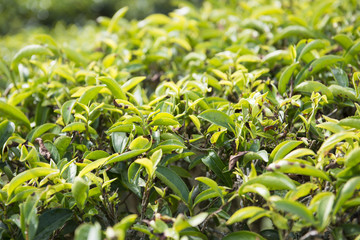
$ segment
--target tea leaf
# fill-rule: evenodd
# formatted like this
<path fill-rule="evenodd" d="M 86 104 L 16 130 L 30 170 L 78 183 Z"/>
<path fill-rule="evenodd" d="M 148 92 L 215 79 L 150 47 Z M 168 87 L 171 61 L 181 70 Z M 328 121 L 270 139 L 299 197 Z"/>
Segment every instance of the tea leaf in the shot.
<path fill-rule="evenodd" d="M 8 118 L 13 120 L 18 121 L 23 124 L 29 129 L 31 129 L 29 120 L 23 112 L 16 107 L 13 106 L 8 104 L 1 101 L 0 102 L 0 113 L 4 116 L 8 117 Z"/>
<path fill-rule="evenodd" d="M 199 115 L 199 117 L 216 125 L 227 128 L 230 131 L 235 132 L 235 125 L 233 120 L 226 114 L 222 112 L 217 110 L 212 110 L 210 109 L 203 112 Z"/>
<path fill-rule="evenodd" d="M 188 202 L 189 191 L 186 185 L 182 179 L 174 172 L 171 170 L 167 168 L 159 165 L 156 171 L 156 176 L 163 182 L 171 189 L 172 189 L 174 193 L 178 196 L 186 203 Z"/>

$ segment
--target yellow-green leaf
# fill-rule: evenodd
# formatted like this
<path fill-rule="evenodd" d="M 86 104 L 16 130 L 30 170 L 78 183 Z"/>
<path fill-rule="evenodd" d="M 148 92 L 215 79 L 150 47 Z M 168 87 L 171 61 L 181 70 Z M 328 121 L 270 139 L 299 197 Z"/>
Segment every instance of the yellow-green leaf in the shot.
<path fill-rule="evenodd" d="M 29 120 L 21 110 L 20 110 L 16 107 L 6 103 L 0 101 L 0 112 L 3 117 L 7 117 L 10 120 L 14 120 L 18 121 L 23 124 L 29 129 L 31 129 Z"/>
<path fill-rule="evenodd" d="M 49 175 L 49 174 L 58 172 L 58 170 L 50 168 L 39 167 L 37 168 L 33 168 L 25 171 L 21 173 L 16 176 L 10 181 L 8 186 L 7 188 L 8 196 L 10 196 L 13 191 L 20 185 L 28 180 L 44 176 Z"/>

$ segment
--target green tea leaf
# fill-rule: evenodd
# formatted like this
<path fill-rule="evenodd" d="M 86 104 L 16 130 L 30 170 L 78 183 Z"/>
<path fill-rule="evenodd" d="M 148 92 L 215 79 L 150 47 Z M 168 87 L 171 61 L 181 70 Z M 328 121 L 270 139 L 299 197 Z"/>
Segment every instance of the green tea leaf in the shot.
<path fill-rule="evenodd" d="M 118 239 L 123 240 L 125 240 L 126 233 L 127 231 L 130 227 L 136 220 L 137 216 L 136 214 L 132 214 L 127 216 L 123 218 L 122 218 L 120 222 L 114 225 L 113 229 L 117 232 L 118 236 Z"/>
<path fill-rule="evenodd" d="M 296 185 L 294 183 L 290 178 L 283 174 L 278 172 L 268 172 L 249 180 L 245 183 L 241 185 L 239 189 L 239 193 L 241 193 L 242 192 L 244 187 L 257 183 L 259 183 L 265 186 L 270 190 L 285 190 L 283 189 L 289 190 L 296 189 Z"/>
<path fill-rule="evenodd" d="M 333 208 L 333 216 L 335 216 L 339 211 L 346 201 L 353 196 L 355 190 L 359 188 L 360 186 L 360 177 L 354 177 L 345 183 L 341 190 L 337 193 L 336 198 L 335 204 Z"/>
<path fill-rule="evenodd" d="M 254 206 L 249 206 L 251 207 L 245 207 L 241 209 L 236 211 L 230 218 L 226 223 L 226 224 L 230 225 L 236 223 L 236 222 L 240 222 L 246 219 L 251 218 L 259 214 L 262 214 L 268 211 L 264 209 L 263 208 Z"/>
<path fill-rule="evenodd" d="M 10 120 L 13 120 L 18 121 L 23 124 L 29 129 L 31 129 L 29 120 L 23 112 L 16 107 L 13 106 L 8 104 L 1 101 L 0 102 L 0 114 L 5 117 L 6 117 Z"/>
<path fill-rule="evenodd" d="M 154 168 L 153 162 L 150 160 L 146 158 L 140 158 L 142 159 L 137 159 L 136 158 L 135 163 L 139 164 L 145 168 L 150 178 L 152 177 L 155 169 Z"/>
<path fill-rule="evenodd" d="M 233 132 L 234 134 L 235 132 L 235 125 L 233 120 L 226 114 L 218 110 L 214 110 L 210 109 L 203 112 L 199 115 L 199 117 L 216 125 L 227 128 L 228 130 Z"/>
<path fill-rule="evenodd" d="M 60 156 L 60 158 L 62 158 L 70 144 L 72 139 L 70 137 L 66 136 L 60 136 L 55 140 L 54 144 L 56 147 Z"/>
<path fill-rule="evenodd" d="M 326 195 L 321 198 L 319 202 L 318 209 L 317 213 L 318 213 L 317 219 L 318 218 L 320 222 L 319 230 L 322 231 L 326 228 L 331 220 L 330 217 L 331 216 L 330 213 L 332 212 L 333 208 L 334 201 L 335 197 L 332 193 L 331 195 Z"/>
<path fill-rule="evenodd" d="M 318 189 L 318 187 L 317 185 L 313 183 L 308 182 L 300 185 L 294 190 L 290 190 L 286 195 L 285 198 L 289 200 L 295 201 L 300 198 L 304 197 L 308 195 L 313 191 L 317 189 Z"/>
<path fill-rule="evenodd" d="M 284 157 L 282 158 L 285 159 L 294 159 L 305 156 L 310 155 L 316 155 L 312 150 L 304 148 L 301 148 L 297 149 L 291 152 Z"/>
<path fill-rule="evenodd" d="M 71 191 L 73 196 L 76 201 L 77 205 L 80 209 L 83 209 L 87 200 L 89 193 L 89 186 L 87 182 L 82 178 L 80 177 L 76 177 L 74 182 L 72 185 Z"/>
<path fill-rule="evenodd" d="M 226 184 L 226 186 L 231 187 L 232 187 L 232 181 L 229 174 L 222 171 L 224 171 L 226 167 L 224 163 L 214 151 L 211 151 L 207 156 L 201 159 L 204 164 L 215 173 L 218 178 Z"/>
<path fill-rule="evenodd" d="M 146 77 L 145 76 L 141 76 L 139 77 L 135 77 L 128 80 L 122 85 L 122 88 L 121 86 L 122 91 L 127 92 L 133 88 L 146 79 Z"/>
<path fill-rule="evenodd" d="M 290 161 L 283 160 L 279 160 L 269 165 L 267 169 L 270 170 L 275 171 L 279 171 L 285 173 L 289 173 L 296 174 L 305 175 L 322 178 L 323 179 L 329 181 L 331 181 L 328 175 L 324 172 L 312 166 L 307 164 Z"/>
<path fill-rule="evenodd" d="M 283 158 L 291 151 L 302 143 L 302 141 L 299 141 L 289 140 L 283 142 L 277 146 L 276 147 L 272 152 L 270 155 L 270 160 L 272 161 L 276 161 Z"/>
<path fill-rule="evenodd" d="M 186 148 L 184 144 L 180 141 L 176 139 L 169 139 L 160 143 L 156 148 L 153 149 L 148 153 L 152 154 L 156 151 L 160 149 L 161 149 L 164 154 L 166 153 L 170 153 L 177 150 Z"/>
<path fill-rule="evenodd" d="M 321 92 L 321 94 L 326 95 L 328 99 L 333 99 L 333 95 L 331 91 L 323 84 L 319 82 L 315 81 L 306 81 L 301 83 L 294 88 L 294 91 L 299 92 L 303 92 L 311 94 L 313 92 Z"/>
<path fill-rule="evenodd" d="M 314 218 L 311 212 L 307 207 L 300 203 L 299 202 L 287 200 L 283 199 L 284 200 L 278 200 L 274 202 L 274 204 L 275 208 L 279 210 L 288 212 L 299 217 L 308 222 L 314 224 L 315 222 Z"/>
<path fill-rule="evenodd" d="M 81 96 L 78 101 L 80 103 L 86 105 L 88 105 L 91 100 L 97 96 L 100 91 L 105 87 L 101 86 L 93 86 L 85 91 Z"/>
<path fill-rule="evenodd" d="M 347 127 L 352 128 L 360 129 L 360 118 L 356 117 L 350 117 L 342 119 L 341 119 L 339 123 L 338 124 L 343 127 Z"/>
<path fill-rule="evenodd" d="M 156 119 L 151 122 L 149 126 L 167 126 L 176 125 L 180 125 L 180 123 L 176 120 L 169 118 L 164 118 L 160 119 Z"/>
<path fill-rule="evenodd" d="M 302 26 L 293 25 L 291 26 L 286 27 L 283 29 L 273 38 L 272 43 L 274 43 L 282 39 L 289 37 L 297 36 L 305 38 L 314 38 L 315 36 L 315 35 L 312 31 L 307 28 Z"/>
<path fill-rule="evenodd" d="M 62 132 L 68 132 L 75 131 L 82 132 L 86 130 L 86 124 L 81 122 L 73 122 L 62 129 Z"/>
<path fill-rule="evenodd" d="M 72 211 L 68 209 L 64 208 L 55 208 L 46 211 L 40 215 L 39 219 L 39 223 L 36 234 L 35 239 L 40 240 L 46 240 L 50 238 L 54 231 L 55 231 L 63 227 L 64 225 L 73 215 Z"/>
<path fill-rule="evenodd" d="M 266 240 L 262 236 L 254 232 L 248 231 L 238 231 L 229 234 L 224 237 L 223 240 Z"/>
<path fill-rule="evenodd" d="M 357 165 L 360 161 L 360 148 L 356 148 L 351 151 L 351 152 L 346 155 L 345 164 L 346 167 L 353 167 Z"/>
<path fill-rule="evenodd" d="M 75 105 L 76 101 L 77 100 L 70 100 L 66 102 L 65 102 L 62 107 L 61 109 L 61 113 L 63 120 L 66 125 L 70 122 L 71 114 L 72 111 Z"/>
<path fill-rule="evenodd" d="M 304 55 L 314 49 L 321 49 L 326 47 L 329 46 L 329 42 L 327 40 L 317 39 L 312 41 L 305 46 L 297 57 L 298 62 L 300 60 L 301 60 Z"/>
<path fill-rule="evenodd" d="M 80 66 L 87 66 L 89 61 L 89 60 L 85 58 L 82 54 L 76 51 L 70 47 L 69 46 L 66 46 L 62 47 L 62 50 L 65 54 L 68 59 Z"/>
<path fill-rule="evenodd" d="M 10 136 L 14 133 L 15 129 L 15 125 L 11 122 L 7 120 L 0 122 L 0 152 L 1 152 L 4 146 L 4 145 Z"/>
<path fill-rule="evenodd" d="M 315 60 L 311 63 L 309 67 L 308 66 L 302 74 L 303 75 L 298 74 L 298 76 L 295 81 L 295 86 L 302 82 L 310 76 L 322 70 L 327 67 L 329 67 L 334 64 L 340 62 L 342 62 L 344 59 L 342 57 L 334 55 L 326 55 L 324 56 L 319 58 Z"/>
<path fill-rule="evenodd" d="M 348 138 L 351 139 L 359 139 L 359 137 L 355 134 L 352 132 L 346 132 L 342 131 L 344 132 L 339 132 L 332 135 L 327 139 L 324 141 L 317 153 L 320 154 L 325 154 L 333 148 L 338 143 Z"/>
<path fill-rule="evenodd" d="M 35 236 L 39 221 L 38 219 L 37 212 L 37 208 L 36 208 L 39 201 L 39 197 L 37 195 L 33 196 L 29 195 L 24 203 L 19 204 L 20 212 L 20 216 L 21 230 L 23 234 L 24 238 L 31 240 L 35 239 Z"/>
<path fill-rule="evenodd" d="M 32 56 L 33 55 L 48 55 L 52 56 L 53 54 L 49 49 L 43 46 L 39 45 L 29 45 L 27 46 L 26 46 L 17 52 L 13 58 L 11 64 L 11 69 L 17 71 L 17 67 L 20 62 L 23 58 L 28 58 Z"/>
<path fill-rule="evenodd" d="M 102 238 L 101 232 L 101 228 L 100 224 L 96 222 L 95 224 L 88 223 L 84 223 L 82 224 L 76 229 L 75 234 L 74 240 L 101 240 Z"/>
<path fill-rule="evenodd" d="M 148 139 L 141 136 L 135 139 L 130 143 L 129 148 L 131 150 L 143 149 L 145 145 L 146 146 L 149 142 L 149 140 Z"/>
<path fill-rule="evenodd" d="M 346 53 L 344 57 L 345 61 L 345 63 L 349 63 L 353 60 L 354 56 L 356 56 L 360 51 L 360 41 L 358 41 L 354 43 L 351 47 Z"/>
<path fill-rule="evenodd" d="M 218 192 L 213 190 L 214 189 L 208 188 L 210 189 L 207 189 L 199 193 L 196 197 L 194 201 L 194 206 L 202 202 L 211 198 L 219 197 L 219 193 Z"/>
<path fill-rule="evenodd" d="M 121 88 L 119 83 L 117 83 L 114 79 L 107 77 L 99 77 L 98 80 L 106 84 L 106 85 L 110 90 L 113 95 L 116 99 L 121 99 L 126 100 L 126 97 L 124 93 L 123 92 L 122 88 Z"/>
<path fill-rule="evenodd" d="M 28 138 L 30 142 L 34 142 L 35 139 L 39 137 L 46 132 L 56 127 L 56 124 L 50 123 L 46 123 L 42 125 L 34 129 L 35 130 L 30 133 L 32 134 L 29 134 L 27 138 Z"/>
<path fill-rule="evenodd" d="M 114 151 L 118 153 L 123 153 L 128 143 L 128 139 L 129 139 L 126 134 L 127 133 L 121 132 L 114 132 L 110 134 L 111 138 L 112 146 L 114 150 Z"/>
<path fill-rule="evenodd" d="M 222 191 L 219 187 L 217 183 L 213 180 L 205 177 L 197 177 L 195 180 L 199 181 L 205 184 L 210 187 L 213 191 L 217 193 L 218 197 L 220 197 L 224 203 Z"/>
<path fill-rule="evenodd" d="M 189 192 L 189 191 L 186 185 L 182 179 L 173 171 L 168 168 L 159 165 L 156 171 L 156 176 L 163 182 L 178 196 L 186 203 L 188 202 Z"/>
<path fill-rule="evenodd" d="M 49 174 L 58 172 L 58 170 L 49 168 L 41 167 L 36 167 L 38 168 L 33 168 L 25 171 L 21 173 L 16 176 L 10 181 L 8 186 L 7 189 L 8 196 L 12 195 L 11 194 L 18 186 L 31 179 L 34 179 L 40 177 L 49 175 Z"/>
<path fill-rule="evenodd" d="M 252 192 L 253 192 L 258 194 L 264 198 L 266 200 L 270 197 L 270 193 L 268 189 L 263 185 L 258 183 L 253 183 L 255 184 L 247 185 L 240 190 L 242 191 L 238 193 L 241 195 L 245 193 Z"/>
<path fill-rule="evenodd" d="M 344 34 L 339 34 L 333 37 L 333 39 L 338 43 L 346 50 L 348 50 L 353 44 L 353 40 L 348 36 Z"/>
<path fill-rule="evenodd" d="M 137 156 L 147 151 L 151 148 L 151 142 L 149 142 L 145 147 L 144 145 L 142 149 L 138 149 L 126 152 L 121 154 L 117 156 L 116 155 L 108 160 L 107 164 L 115 163 L 118 162 L 127 160 Z"/>
<path fill-rule="evenodd" d="M 349 79 L 347 74 L 342 68 L 338 68 L 336 67 L 331 69 L 333 75 L 337 83 L 337 85 L 347 88 L 349 85 Z"/>
<path fill-rule="evenodd" d="M 115 155 L 111 155 L 111 156 L 99 159 L 86 165 L 83 169 L 79 172 L 78 177 L 82 177 L 89 172 L 95 169 L 97 169 L 101 166 L 105 164 L 110 158 L 114 156 Z"/>
<path fill-rule="evenodd" d="M 108 32 L 111 33 L 115 30 L 118 25 L 119 20 L 124 17 L 124 16 L 128 10 L 128 7 L 124 7 L 120 9 L 112 16 L 114 17 L 112 17 L 107 29 Z"/>
<path fill-rule="evenodd" d="M 293 73 L 296 68 L 299 64 L 300 63 L 296 62 L 287 67 L 286 68 L 282 73 L 279 80 L 278 86 L 278 90 L 280 94 L 284 94 L 286 90 L 287 84 L 288 84 Z"/>

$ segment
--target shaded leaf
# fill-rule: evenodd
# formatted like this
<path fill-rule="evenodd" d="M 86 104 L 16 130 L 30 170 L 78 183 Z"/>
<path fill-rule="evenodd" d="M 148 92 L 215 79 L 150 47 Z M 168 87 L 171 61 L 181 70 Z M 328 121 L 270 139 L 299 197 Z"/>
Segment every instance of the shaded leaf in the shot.
<path fill-rule="evenodd" d="M 229 174 L 222 171 L 224 171 L 226 166 L 216 153 L 213 151 L 211 151 L 207 156 L 201 159 L 203 163 L 213 171 L 217 176 L 220 179 L 229 187 L 232 187 L 232 181 Z"/>
<path fill-rule="evenodd" d="M 73 215 L 72 211 L 68 209 L 62 208 L 54 208 L 56 209 L 51 209 L 46 211 L 40 215 L 39 219 L 39 223 L 35 238 L 35 239 L 40 240 L 45 240 L 49 239 L 53 232 L 61 228 Z"/>
<path fill-rule="evenodd" d="M 6 120 L 0 123 L 0 152 L 1 152 L 4 146 L 4 145 L 10 136 L 14 133 L 15 129 L 15 125 L 11 122 L 7 120 Z"/>
<path fill-rule="evenodd" d="M 173 171 L 168 168 L 159 165 L 156 171 L 156 176 L 163 182 L 178 196 L 186 203 L 188 202 L 189 191 L 186 185 L 182 179 Z"/>

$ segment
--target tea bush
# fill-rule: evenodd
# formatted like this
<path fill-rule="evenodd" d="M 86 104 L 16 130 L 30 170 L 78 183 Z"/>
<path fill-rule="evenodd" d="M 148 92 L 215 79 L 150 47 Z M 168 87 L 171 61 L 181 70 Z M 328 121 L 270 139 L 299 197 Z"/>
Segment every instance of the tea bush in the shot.
<path fill-rule="evenodd" d="M 29 41 L 20 43 L 24 35 L 19 34 L 1 41 L 24 44 L 10 59 L 11 49 L 0 63 L 1 77 L 4 89 L 1 93 L 0 110 L 1 187 L 0 194 L 0 236 L 4 239 L 109 239 L 226 239 L 359 239 L 360 138 L 360 74 L 359 70 L 360 34 L 359 4 L 354 0 L 275 1 L 257 0 L 253 1 L 205 1 L 199 10 L 189 3 L 181 2 L 179 8 L 168 15 L 153 14 L 140 21 L 124 19 L 127 8 L 122 8 L 111 18 L 99 18 L 99 24 L 80 29 L 72 27 L 33 35 Z"/>

